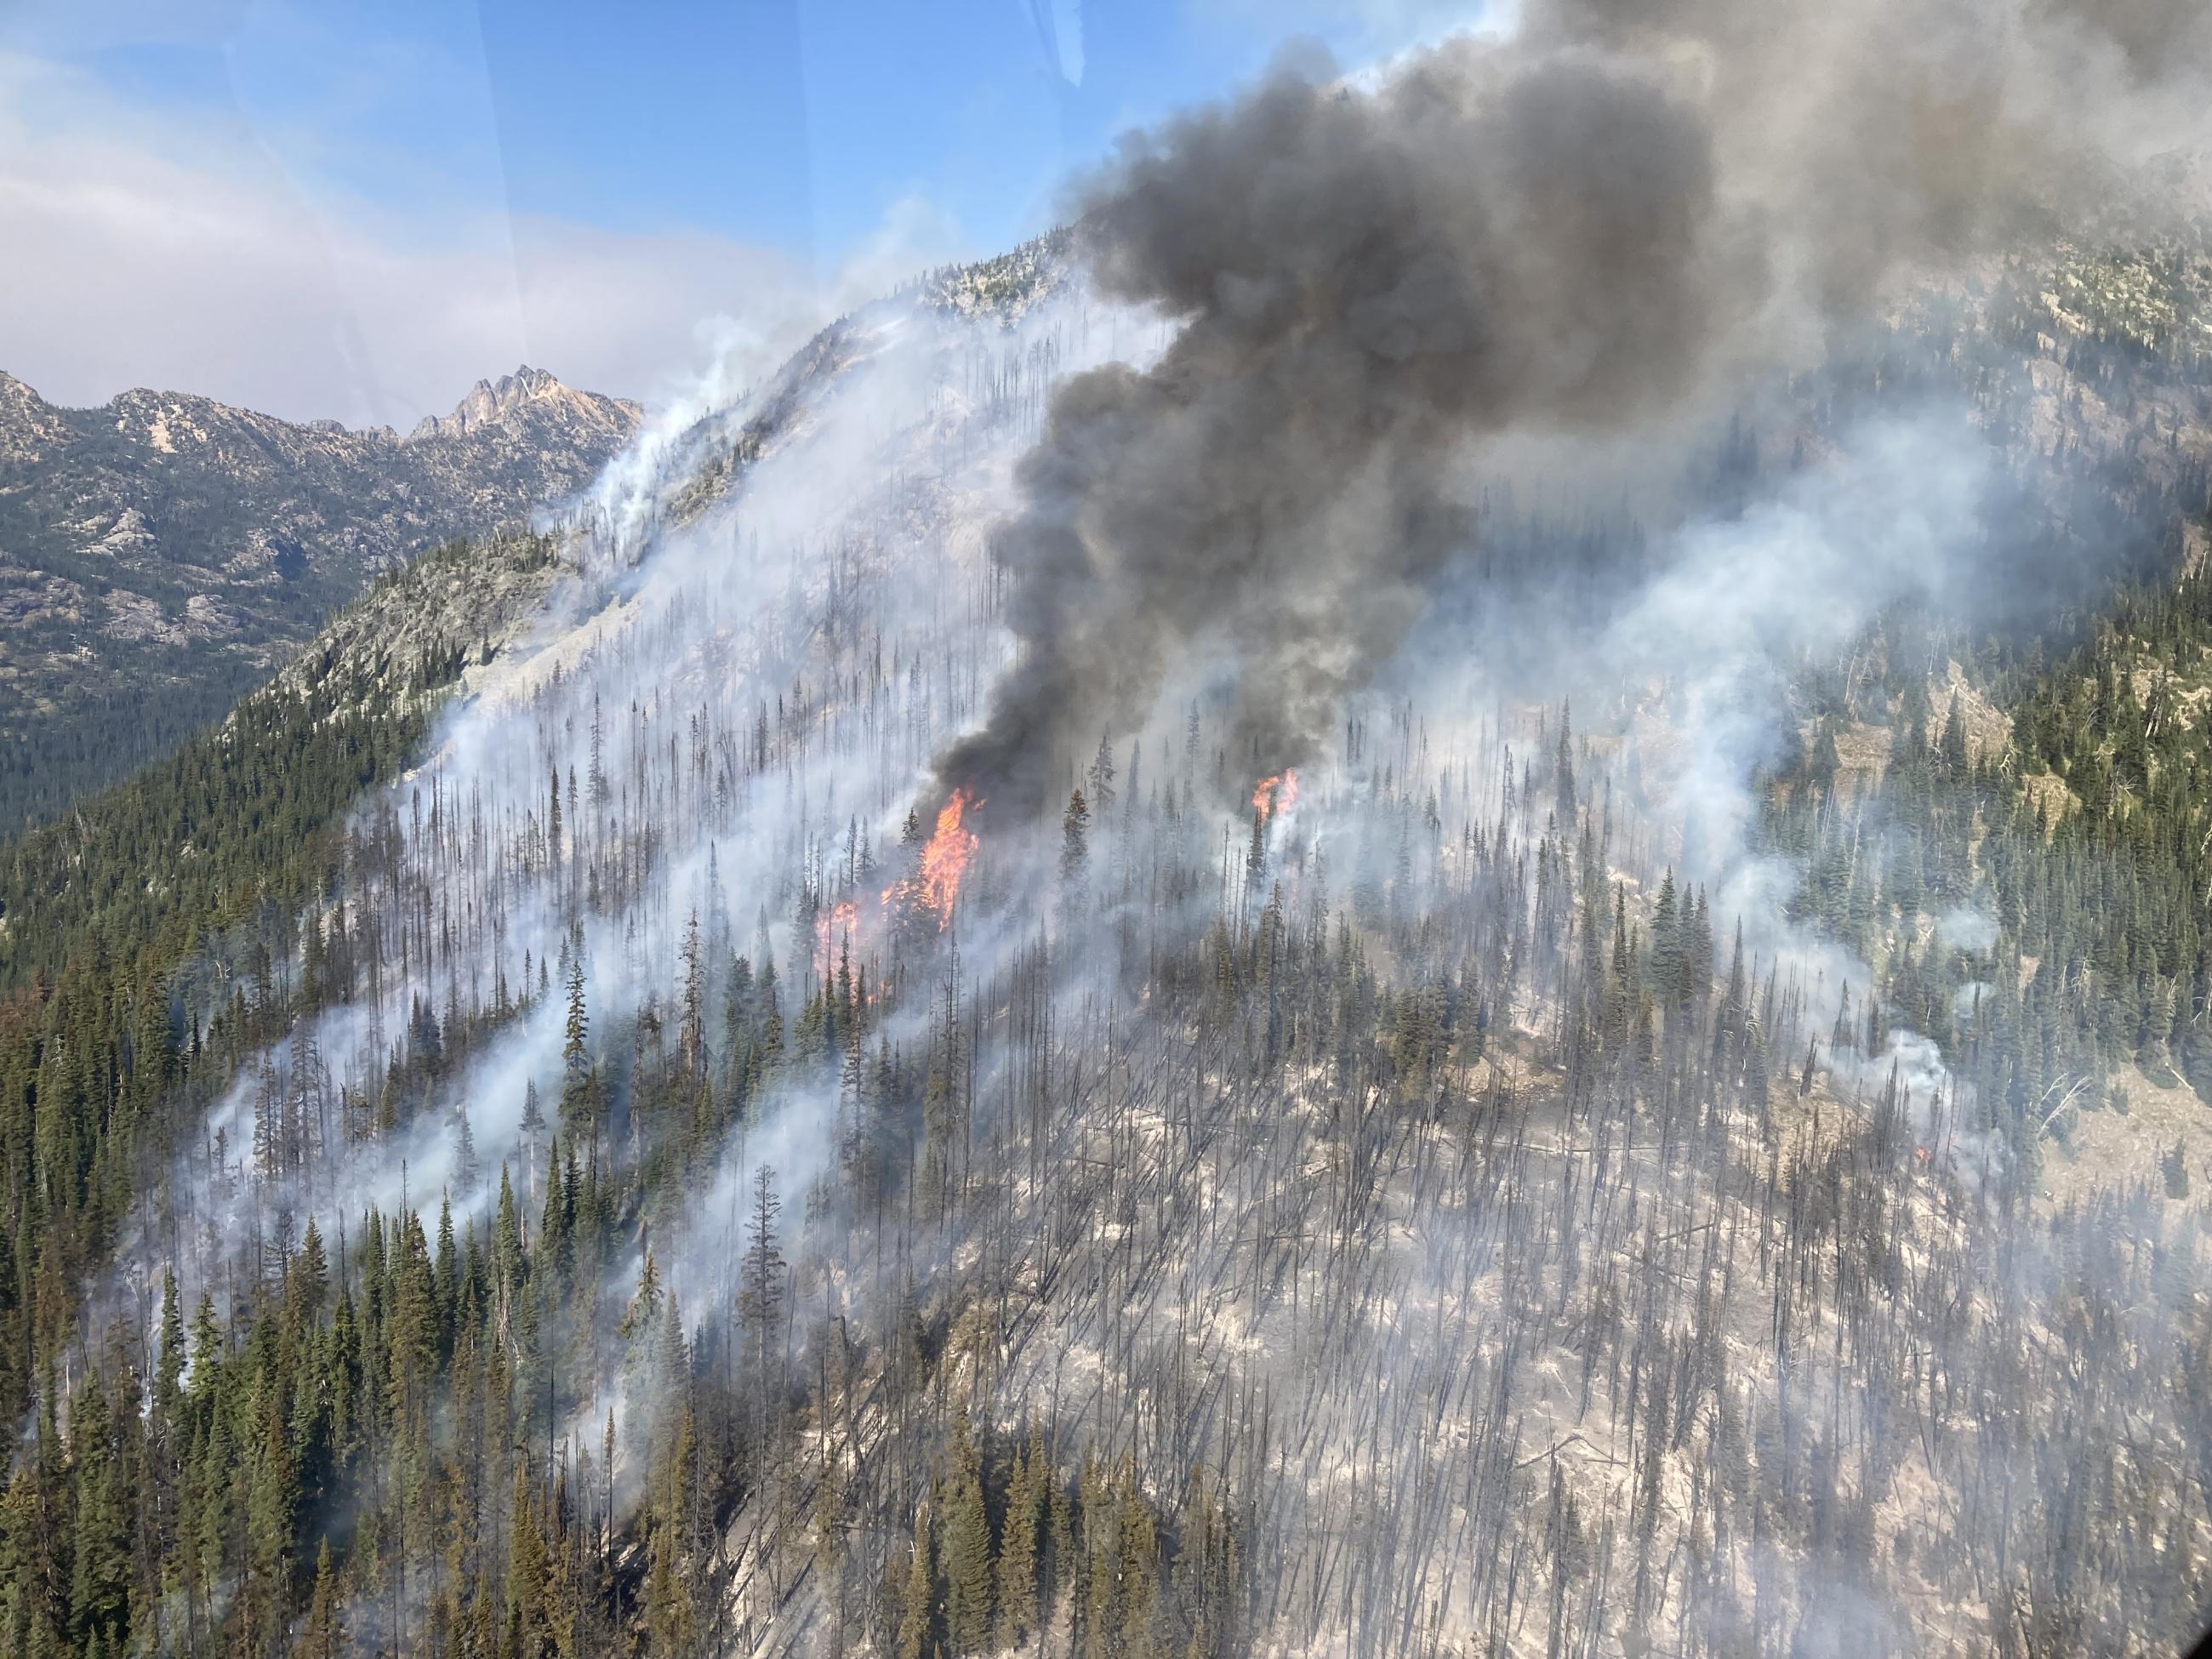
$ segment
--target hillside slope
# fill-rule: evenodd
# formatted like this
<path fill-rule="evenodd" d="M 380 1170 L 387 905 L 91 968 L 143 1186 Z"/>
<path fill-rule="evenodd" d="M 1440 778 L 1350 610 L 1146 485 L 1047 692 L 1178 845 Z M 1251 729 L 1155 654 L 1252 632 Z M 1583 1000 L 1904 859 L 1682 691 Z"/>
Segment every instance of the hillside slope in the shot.
<path fill-rule="evenodd" d="M 2212 1610 L 2206 1113 L 2181 1082 L 2212 1083 L 2203 684 L 2212 602 L 2197 461 L 2169 423 L 2207 385 L 2194 354 L 2056 317 L 2027 329 L 2008 290 L 1906 324 L 1696 453 L 1681 523 L 1486 504 L 1462 573 L 1487 618 L 1445 606 L 1296 775 L 1259 777 L 1203 684 L 1120 740 L 1062 757 L 1066 808 L 1028 824 L 932 769 L 1006 667 L 1024 577 L 1002 541 L 1017 478 L 1073 375 L 1157 349 L 1157 320 L 1109 312 L 1049 262 L 1012 258 L 844 319 L 746 401 L 635 452 L 554 535 L 441 550 L 380 581 L 216 734 L 0 856 L 14 1000 L 0 1047 L 0 1365 L 24 1447 L 0 1519 L 0 1639 L 110 1653 L 159 1629 L 204 1652 L 312 1651 L 1229 1655 L 2144 1653 L 2169 1650 Z M 1864 437 L 1872 387 L 1951 412 L 1946 437 L 2027 476 L 1942 526 L 1977 581 L 2093 557 L 2068 615 L 1971 629 L 1871 556 L 1942 513 L 1911 452 Z"/>

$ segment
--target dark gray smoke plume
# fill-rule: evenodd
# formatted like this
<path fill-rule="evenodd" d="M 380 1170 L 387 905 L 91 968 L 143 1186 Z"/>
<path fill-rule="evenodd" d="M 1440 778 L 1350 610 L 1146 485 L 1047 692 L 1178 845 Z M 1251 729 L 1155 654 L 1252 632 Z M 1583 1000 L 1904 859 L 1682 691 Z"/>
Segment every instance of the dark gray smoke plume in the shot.
<path fill-rule="evenodd" d="M 1713 318 L 1737 301 L 1741 280 L 1717 242 L 1713 167 L 1703 124 L 1650 80 L 1598 58 L 1564 58 L 1507 73 L 1501 60 L 1465 47 L 1432 55 L 1376 93 L 1354 93 L 1287 65 L 1240 105 L 1188 118 L 1134 146 L 1086 205 L 1095 279 L 1110 298 L 1160 307 L 1184 327 L 1150 372 L 1109 367 L 1074 379 L 1056 398 L 1046 437 L 1018 475 L 1026 509 L 1008 531 L 1023 659 L 1001 689 L 989 725 L 948 755 L 939 772 L 1025 814 L 1045 807 L 1072 755 L 1142 720 L 1174 659 L 1197 647 L 1221 652 L 1234 686 L 1231 740 L 1261 770 L 1296 763 L 1419 611 L 1428 578 L 1462 532 L 1447 489 L 1449 458 L 1462 436 L 1515 422 L 1613 423 L 1674 397 L 1701 358 Z"/>
<path fill-rule="evenodd" d="M 1066 384 L 1018 480 L 1023 507 L 1005 536 L 1020 655 L 981 728 L 941 758 L 941 786 L 970 786 L 1022 817 L 1048 810 L 1079 756 L 1143 724 L 1168 676 L 1204 664 L 1226 686 L 1233 761 L 1256 774 L 1301 763 L 1422 611 L 1438 568 L 1466 539 L 1462 456 L 1471 439 L 1632 429 L 1872 304 L 1893 266 L 1953 261 L 1995 245 L 2057 199 L 2066 159 L 2117 148 L 2110 134 L 2051 133 L 2052 106 L 2087 87 L 2134 86 L 2134 52 L 2162 15 L 2139 6 L 2124 41 L 2080 51 L 2086 13 L 2048 0 L 1778 7 L 1739 0 L 1556 0 L 1511 44 L 1449 43 L 1368 86 L 1340 82 L 1326 63 L 1285 61 L 1250 95 L 1136 139 L 1078 204 L 1095 280 L 1107 298 L 1158 307 L 1182 328 L 1154 368 L 1098 369 Z"/>

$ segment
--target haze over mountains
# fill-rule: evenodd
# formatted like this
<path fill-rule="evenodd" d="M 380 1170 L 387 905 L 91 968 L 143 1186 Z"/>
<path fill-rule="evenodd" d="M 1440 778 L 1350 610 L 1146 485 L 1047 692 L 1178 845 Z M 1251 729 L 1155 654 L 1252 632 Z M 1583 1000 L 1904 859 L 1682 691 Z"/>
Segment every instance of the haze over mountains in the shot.
<path fill-rule="evenodd" d="M 222 714 L 380 572 L 444 538 L 515 522 L 585 484 L 635 429 L 641 411 L 629 401 L 574 390 L 527 366 L 473 389 L 448 416 L 427 418 L 409 433 L 290 422 L 183 392 L 127 392 L 96 410 L 58 409 L 23 383 L 0 373 L 0 829 L 52 816 Z"/>

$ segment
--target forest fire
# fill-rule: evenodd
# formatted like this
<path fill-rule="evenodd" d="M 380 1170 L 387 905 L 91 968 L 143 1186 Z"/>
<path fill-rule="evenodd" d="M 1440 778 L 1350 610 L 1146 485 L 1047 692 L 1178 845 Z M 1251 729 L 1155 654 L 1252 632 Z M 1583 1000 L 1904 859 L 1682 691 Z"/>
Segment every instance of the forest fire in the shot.
<path fill-rule="evenodd" d="M 1284 772 L 1261 779 L 1252 796 L 1252 806 L 1264 821 L 1294 807 L 1298 798 L 1298 784 L 1294 769 L 1286 769 Z"/>
<path fill-rule="evenodd" d="M 957 789 L 937 814 L 934 830 L 922 849 L 917 873 L 885 888 L 883 896 L 885 907 L 894 907 L 902 899 L 917 898 L 938 915 L 939 930 L 950 927 L 954 904 L 968 865 L 980 841 L 975 833 L 963 826 L 963 816 L 979 803 L 965 787 Z"/>
<path fill-rule="evenodd" d="M 831 909 L 817 915 L 815 921 L 817 972 L 826 977 L 836 962 L 841 947 L 854 937 L 859 921 L 858 905 L 850 900 L 840 902 Z"/>

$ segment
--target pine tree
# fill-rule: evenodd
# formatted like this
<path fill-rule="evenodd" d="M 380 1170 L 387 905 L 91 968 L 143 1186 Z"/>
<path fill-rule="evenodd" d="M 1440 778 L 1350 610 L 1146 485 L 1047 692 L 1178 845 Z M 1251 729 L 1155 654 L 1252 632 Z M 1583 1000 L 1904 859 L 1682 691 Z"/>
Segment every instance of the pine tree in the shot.
<path fill-rule="evenodd" d="M 1099 744 L 1087 774 L 1091 787 L 1091 800 L 1102 816 L 1109 813 L 1115 798 L 1113 785 L 1116 774 L 1109 737 L 1103 732 Z"/>
<path fill-rule="evenodd" d="M 616 1331 L 627 1343 L 623 1362 L 627 1420 L 647 1466 L 651 1465 L 653 1437 L 663 1427 L 657 1416 L 663 1401 L 662 1382 L 658 1373 L 662 1359 L 664 1293 L 653 1251 L 648 1244 L 643 1257 L 637 1285 Z"/>
<path fill-rule="evenodd" d="M 945 1533 L 942 1568 L 946 1584 L 946 1634 L 949 1649 L 954 1654 L 978 1653 L 988 1645 L 992 1630 L 994 1550 L 981 1483 L 981 1460 L 963 1407 L 955 1414 L 950 1468 L 945 1485 Z"/>
<path fill-rule="evenodd" d="M 1082 1650 L 1087 1659 L 1115 1659 L 1119 1621 L 1115 1592 L 1121 1552 L 1115 1496 L 1109 1480 L 1091 1451 L 1086 1451 L 1078 1482 L 1077 1503 L 1081 1549 L 1087 1569 L 1078 1624 Z"/>
<path fill-rule="evenodd" d="M 591 1065 L 588 1052 L 588 1024 L 580 932 L 573 937 L 565 953 L 568 959 L 563 1050 L 563 1090 L 560 1112 L 562 1127 L 574 1139 L 580 1126 L 591 1117 Z"/>
<path fill-rule="evenodd" d="M 1669 1001 L 1677 995 L 1681 981 L 1682 950 L 1676 888 L 1671 868 L 1664 875 L 1656 900 L 1651 929 L 1650 959 L 1647 970 L 1655 999 Z"/>
<path fill-rule="evenodd" d="M 1007 1487 L 996 1585 L 998 1644 L 1006 1647 L 1018 1645 L 1039 1623 L 1039 1538 L 1043 1513 L 1041 1474 L 1033 1468 L 1029 1445 L 1018 1446 Z"/>
<path fill-rule="evenodd" d="M 70 1468 L 76 1504 L 68 1556 L 71 1565 L 69 1601 L 79 1637 L 120 1644 L 130 1623 L 131 1502 L 119 1440 L 136 1423 L 135 1411 L 127 1413 L 127 1426 L 118 1423 L 103 1382 L 94 1379 L 76 1393 L 69 1432 Z"/>
<path fill-rule="evenodd" d="M 536 1081 L 526 1080 L 523 1111 L 519 1127 L 523 1141 L 528 1149 L 529 1159 L 526 1170 L 529 1194 L 535 1200 L 538 1176 L 539 1145 L 546 1127 Z M 506 1182 L 505 1168 L 502 1164 L 502 1187 Z"/>
<path fill-rule="evenodd" d="M 1120 1632 L 1117 1651 L 1121 1659 L 1153 1659 L 1158 1626 L 1158 1534 L 1153 1518 L 1138 1486 L 1133 1462 L 1124 1461 L 1116 1500 L 1118 1513 L 1115 1528 L 1119 1547 L 1115 1574 L 1119 1592 L 1114 1614 Z"/>
<path fill-rule="evenodd" d="M 327 1535 L 319 1542 L 315 1571 L 307 1616 L 301 1631 L 300 1649 L 304 1659 L 339 1659 L 344 1642 L 338 1589 Z"/>
<path fill-rule="evenodd" d="M 518 1460 L 514 1467 L 511 1506 L 513 1519 L 506 1592 L 512 1650 L 529 1659 L 541 1659 L 550 1647 L 547 1601 L 550 1564 L 530 1468 L 526 1460 Z"/>
<path fill-rule="evenodd" d="M 1558 823 L 1571 831 L 1577 819 L 1577 800 L 1572 757 L 1571 706 L 1563 702 L 1559 735 L 1554 757 L 1554 811 Z"/>
<path fill-rule="evenodd" d="M 299 1491 L 292 1449 L 287 1440 L 283 1406 L 274 1378 L 263 1374 L 253 1378 L 248 1408 L 249 1439 L 246 1470 L 246 1519 L 251 1585 L 247 1613 L 262 1629 L 273 1630 L 282 1626 L 289 1601 L 298 1518 Z"/>
<path fill-rule="evenodd" d="M 563 857 L 562 841 L 562 784 L 558 767 L 555 766 L 551 772 L 548 820 L 547 844 L 549 866 L 558 866 Z"/>
<path fill-rule="evenodd" d="M 1081 788 L 1072 791 L 1063 820 L 1063 835 L 1060 865 L 1063 880 L 1072 884 L 1081 878 L 1087 863 L 1087 830 L 1090 819 L 1090 810 Z"/>
<path fill-rule="evenodd" d="M 754 1376 L 754 1437 L 760 1462 L 757 1486 L 766 1487 L 773 1432 L 777 1425 L 776 1393 L 781 1379 L 781 1365 L 775 1351 L 777 1324 L 782 1301 L 783 1261 L 777 1246 L 777 1220 L 781 1209 L 772 1167 L 763 1164 L 756 1169 L 749 1244 L 742 1264 L 738 1314 L 748 1335 Z"/>
<path fill-rule="evenodd" d="M 686 1072 L 696 1072 L 703 1065 L 706 996 L 704 964 L 698 915 L 695 908 L 689 917 L 682 949 L 683 979 L 680 994 L 679 1056 Z"/>
<path fill-rule="evenodd" d="M 1955 691 L 1951 698 L 1940 745 L 1940 754 L 1946 775 L 1954 780 L 1964 780 L 1968 771 L 1970 763 L 1966 733 L 1960 696 Z"/>
<path fill-rule="evenodd" d="M 690 1598 L 678 1574 L 677 1528 L 664 1523 L 652 1529 L 647 1550 L 649 1564 L 644 1596 L 650 1651 L 658 1654 L 681 1654 L 687 1650 L 694 1632 Z"/>
<path fill-rule="evenodd" d="M 465 1198 L 474 1194 L 481 1180 L 482 1170 L 469 1115 L 465 1103 L 457 1107 L 454 1135 L 453 1183 Z"/>
<path fill-rule="evenodd" d="M 933 1659 L 938 1650 L 935 1638 L 935 1592 L 929 1504 L 926 1501 L 918 1509 L 906 1581 L 900 1597 L 901 1607 L 895 1650 L 897 1659 Z"/>

